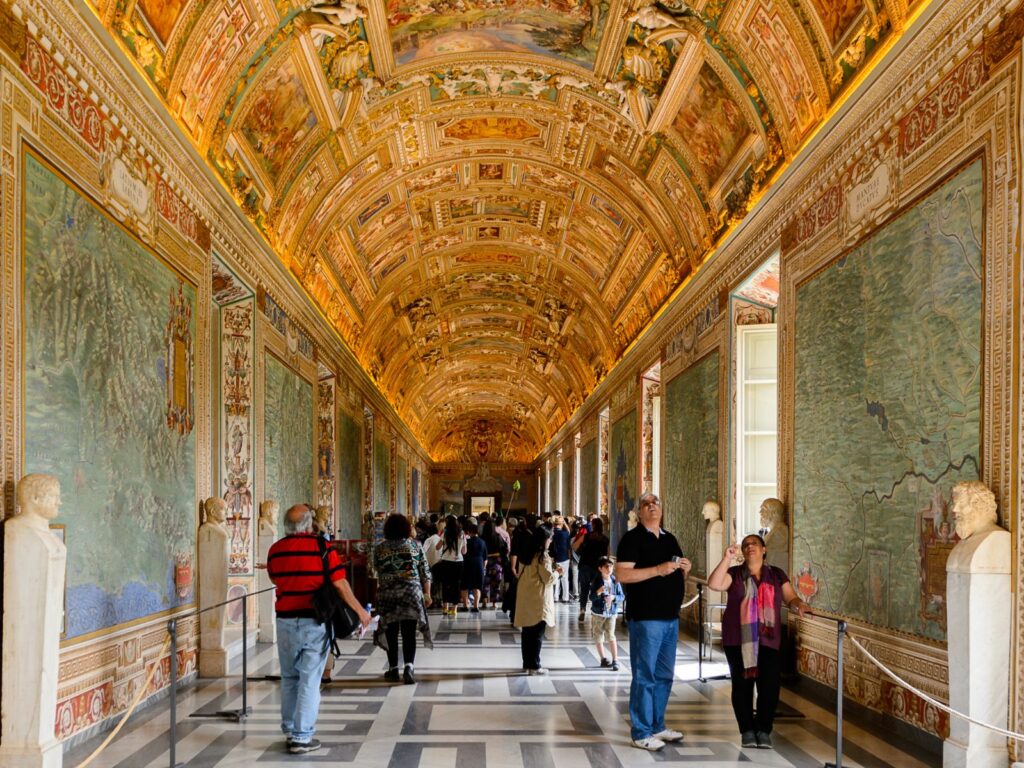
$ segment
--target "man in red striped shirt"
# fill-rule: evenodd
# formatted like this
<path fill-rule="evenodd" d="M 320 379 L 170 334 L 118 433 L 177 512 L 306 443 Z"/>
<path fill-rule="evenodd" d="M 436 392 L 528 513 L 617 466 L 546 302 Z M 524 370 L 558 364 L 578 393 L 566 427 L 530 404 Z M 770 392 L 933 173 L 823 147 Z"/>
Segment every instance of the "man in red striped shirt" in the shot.
<path fill-rule="evenodd" d="M 321 742 L 313 737 L 320 701 L 320 677 L 325 665 L 329 646 L 326 627 L 316 621 L 312 596 L 324 582 L 324 563 L 321 557 L 319 537 L 313 533 L 313 512 L 309 505 L 297 504 L 287 510 L 284 521 L 285 537 L 274 543 L 269 550 L 266 564 L 269 577 L 277 588 L 275 607 L 282 686 L 281 698 L 282 730 L 286 734 L 288 750 L 293 754 L 302 754 L 320 749 Z M 340 596 L 356 613 L 364 627 L 370 623 L 370 616 L 355 597 L 347 580 L 345 570 L 336 551 L 327 549 L 327 572 Z"/>

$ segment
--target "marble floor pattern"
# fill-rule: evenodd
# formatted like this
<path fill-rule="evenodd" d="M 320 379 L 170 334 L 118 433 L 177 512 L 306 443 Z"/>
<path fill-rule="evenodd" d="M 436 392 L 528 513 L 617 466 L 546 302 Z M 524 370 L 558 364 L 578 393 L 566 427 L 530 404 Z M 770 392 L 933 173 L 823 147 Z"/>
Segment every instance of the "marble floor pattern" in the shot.
<path fill-rule="evenodd" d="M 599 669 L 587 623 L 577 624 L 575 606 L 558 605 L 558 626 L 549 628 L 541 660 L 551 672 L 546 678 L 522 675 L 518 635 L 503 614 L 492 611 L 448 617 L 431 614 L 435 649 L 417 651 L 415 686 L 383 682 L 384 653 L 367 642 L 347 641 L 334 669 L 335 682 L 324 689 L 317 734 L 325 748 L 302 757 L 287 754 L 280 731 L 278 682 L 250 680 L 248 698 L 253 714 L 241 723 L 192 717 L 194 713 L 239 708 L 241 700 L 240 678 L 201 680 L 182 689 L 178 694 L 177 761 L 192 768 L 248 766 L 343 765 L 389 768 L 627 768 L 673 764 L 713 768 L 736 765 L 817 768 L 834 759 L 834 714 L 784 688 L 781 699 L 793 716 L 777 719 L 772 750 L 742 749 L 730 705 L 728 680 L 697 681 L 696 645 L 682 637 L 666 724 L 687 734 L 683 742 L 652 754 L 630 747 L 627 703 L 630 677 L 624 627 L 620 627 L 620 654 L 624 663 L 619 673 Z M 166 700 L 135 715 L 90 768 L 154 768 L 168 766 L 169 707 Z M 894 745 L 875 729 L 846 721 L 843 765 L 852 768 L 920 768 L 941 763 L 941 756 Z M 277 668 L 275 647 L 260 644 L 249 664 L 253 675 L 273 674 Z M 66 753 L 64 765 L 77 766 L 103 740 L 100 735 Z M 705 665 L 705 675 L 724 672 L 724 665 Z"/>

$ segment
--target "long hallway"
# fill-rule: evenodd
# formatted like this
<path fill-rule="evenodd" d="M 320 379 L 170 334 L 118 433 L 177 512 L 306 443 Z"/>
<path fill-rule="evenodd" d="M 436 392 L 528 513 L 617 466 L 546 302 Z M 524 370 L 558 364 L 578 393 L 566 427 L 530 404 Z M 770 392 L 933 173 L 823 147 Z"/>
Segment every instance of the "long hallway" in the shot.
<path fill-rule="evenodd" d="M 653 754 L 630 747 L 627 709 L 630 677 L 624 627 L 619 626 L 621 671 L 600 670 L 590 637 L 590 622 L 578 624 L 574 605 L 557 605 L 558 626 L 549 630 L 541 657 L 551 673 L 545 677 L 522 675 L 518 633 L 502 614 L 488 611 L 451 618 L 431 613 L 434 649 L 418 649 L 414 686 L 383 682 L 384 654 L 368 641 L 346 641 L 334 672 L 335 681 L 324 689 L 317 734 L 324 744 L 322 751 L 303 756 L 288 755 L 279 729 L 278 682 L 251 680 L 248 694 L 253 713 L 243 724 L 197 718 L 191 715 L 241 707 L 239 680 L 201 680 L 178 693 L 177 760 L 191 768 L 333 764 L 405 768 L 611 768 L 676 763 L 713 768 L 736 765 L 818 768 L 834 757 L 834 715 L 791 690 L 784 690 L 772 750 L 741 749 L 729 701 L 730 683 L 726 680 L 697 682 L 696 644 L 682 637 L 666 724 L 687 734 L 684 741 Z M 91 766 L 114 768 L 156 768 L 168 765 L 168 703 L 166 699 L 135 717 Z M 939 764 L 940 758 L 852 723 L 847 719 L 844 766 L 871 768 L 920 768 Z M 251 666 L 255 677 L 275 673 L 277 666 L 275 647 L 261 643 Z M 78 766 L 103 739 L 97 736 L 65 754 L 65 765 Z M 705 675 L 723 672 L 724 664 L 705 664 Z"/>

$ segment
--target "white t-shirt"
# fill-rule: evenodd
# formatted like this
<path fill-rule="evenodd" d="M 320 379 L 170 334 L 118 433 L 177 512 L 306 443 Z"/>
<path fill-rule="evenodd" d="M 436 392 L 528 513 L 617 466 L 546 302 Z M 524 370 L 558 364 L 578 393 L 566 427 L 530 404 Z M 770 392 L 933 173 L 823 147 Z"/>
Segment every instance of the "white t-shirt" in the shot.
<path fill-rule="evenodd" d="M 463 552 L 466 546 L 466 539 L 465 534 L 460 532 L 457 546 L 455 553 L 449 550 L 444 548 L 444 539 L 443 534 L 440 535 L 441 549 L 437 551 L 442 561 L 459 562 L 463 562 Z M 435 543 L 435 550 L 437 545 Z"/>
<path fill-rule="evenodd" d="M 441 540 L 440 534 L 433 534 L 424 541 L 423 547 L 428 567 L 431 568 L 441 559 L 441 553 L 436 548 L 437 543 Z"/>

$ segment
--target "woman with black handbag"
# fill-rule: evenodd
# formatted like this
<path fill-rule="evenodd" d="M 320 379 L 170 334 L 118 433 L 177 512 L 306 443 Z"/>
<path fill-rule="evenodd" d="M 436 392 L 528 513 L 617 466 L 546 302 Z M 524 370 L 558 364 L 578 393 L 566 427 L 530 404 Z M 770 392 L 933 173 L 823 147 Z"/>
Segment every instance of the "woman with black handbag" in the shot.
<path fill-rule="evenodd" d="M 405 665 L 403 679 L 406 684 L 414 683 L 414 665 L 417 629 L 423 632 L 425 644 L 430 648 L 430 640 L 426 609 L 430 604 L 430 576 L 422 547 L 412 536 L 412 530 L 407 517 L 392 513 L 385 521 L 383 529 L 384 538 L 374 548 L 372 558 L 377 581 L 377 608 L 387 639 L 388 670 L 384 678 L 390 682 L 398 682 L 398 639 L 400 631 L 402 638 L 402 653 Z"/>

